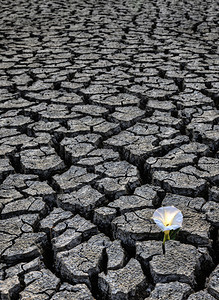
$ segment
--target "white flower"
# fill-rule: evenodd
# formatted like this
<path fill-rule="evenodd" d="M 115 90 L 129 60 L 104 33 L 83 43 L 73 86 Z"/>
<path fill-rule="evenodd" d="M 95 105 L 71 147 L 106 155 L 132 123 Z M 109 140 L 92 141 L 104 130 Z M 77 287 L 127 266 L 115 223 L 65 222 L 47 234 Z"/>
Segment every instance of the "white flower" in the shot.
<path fill-rule="evenodd" d="M 183 217 L 183 216 L 180 210 L 173 206 L 167 206 L 165 207 L 161 207 L 157 209 L 154 213 L 152 218 L 157 225 L 163 232 L 173 230 L 175 230 L 181 227 L 182 227 Z"/>

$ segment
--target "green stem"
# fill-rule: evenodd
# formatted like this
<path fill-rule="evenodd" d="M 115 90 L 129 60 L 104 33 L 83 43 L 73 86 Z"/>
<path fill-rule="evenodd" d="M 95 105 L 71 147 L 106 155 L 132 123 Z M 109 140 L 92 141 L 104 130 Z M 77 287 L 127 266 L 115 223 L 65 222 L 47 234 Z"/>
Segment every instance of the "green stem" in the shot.
<path fill-rule="evenodd" d="M 171 231 L 168 230 L 163 232 L 165 233 L 164 234 L 163 245 L 165 244 L 166 240 L 170 240 L 170 237 L 169 232 Z"/>

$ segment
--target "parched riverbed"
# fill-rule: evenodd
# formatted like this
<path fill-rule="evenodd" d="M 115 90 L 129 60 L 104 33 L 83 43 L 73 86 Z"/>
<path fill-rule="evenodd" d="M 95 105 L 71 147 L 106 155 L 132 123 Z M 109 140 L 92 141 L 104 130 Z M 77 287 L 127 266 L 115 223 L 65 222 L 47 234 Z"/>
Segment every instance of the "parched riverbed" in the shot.
<path fill-rule="evenodd" d="M 0 0 L 0 255 L 0 300 L 48 300 L 156 300 L 212 300 L 219 299 L 218 235 L 219 221 L 219 106 L 218 6 L 215 0 L 55 0 Z M 183 226 L 176 241 L 167 241 L 165 256 L 162 250 L 162 234 L 151 218 L 156 208 L 173 205 L 181 210 L 184 217 Z"/>

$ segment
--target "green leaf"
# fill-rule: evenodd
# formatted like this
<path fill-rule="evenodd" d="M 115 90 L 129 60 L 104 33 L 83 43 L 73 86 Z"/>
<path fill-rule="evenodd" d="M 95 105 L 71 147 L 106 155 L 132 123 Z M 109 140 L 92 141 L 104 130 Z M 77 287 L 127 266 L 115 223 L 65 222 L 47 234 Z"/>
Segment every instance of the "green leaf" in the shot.
<path fill-rule="evenodd" d="M 170 233 L 170 238 L 171 240 L 175 240 L 177 235 L 180 230 L 180 228 L 179 228 L 175 230 L 171 230 Z"/>

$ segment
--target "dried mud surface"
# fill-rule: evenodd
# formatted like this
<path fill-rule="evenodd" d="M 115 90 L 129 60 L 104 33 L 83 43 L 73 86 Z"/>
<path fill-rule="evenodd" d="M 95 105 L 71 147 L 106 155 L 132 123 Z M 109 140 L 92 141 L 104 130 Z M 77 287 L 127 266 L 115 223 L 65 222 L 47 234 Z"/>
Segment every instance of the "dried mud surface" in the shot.
<path fill-rule="evenodd" d="M 218 7 L 216 1 L 210 0 L 157 0 L 116 1 L 76 0 L 51 1 L 37 0 L 2 0 L 0 4 L 0 233 L 0 299 L 37 299 L 118 300 L 145 299 L 182 300 L 219 299 L 218 238 L 219 220 L 219 173 L 218 22 Z M 183 211 L 184 223 L 177 240 L 167 242 L 165 256 L 162 251 L 162 235 L 151 219 L 154 210 L 162 205 L 174 205 Z"/>

